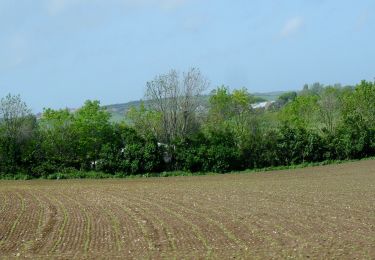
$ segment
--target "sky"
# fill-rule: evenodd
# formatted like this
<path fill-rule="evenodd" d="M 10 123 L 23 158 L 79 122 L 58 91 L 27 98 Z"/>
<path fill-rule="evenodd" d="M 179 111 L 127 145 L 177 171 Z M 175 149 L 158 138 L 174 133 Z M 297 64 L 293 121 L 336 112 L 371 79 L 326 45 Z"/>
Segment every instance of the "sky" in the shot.
<path fill-rule="evenodd" d="M 45 107 L 56 108 L 79 107 L 88 99 L 100 100 L 103 105 L 138 100 L 144 97 L 146 82 L 173 69 L 182 72 L 197 66 L 210 82 L 210 90 L 225 84 L 232 89 L 246 87 L 251 92 L 263 92 L 301 89 L 304 84 L 318 82 L 325 84 L 355 84 L 364 79 L 375 80 L 375 1 L 371 0 L 154 0 L 0 0 L 0 98 L 8 93 L 19 94 L 34 112 L 40 112 Z"/>

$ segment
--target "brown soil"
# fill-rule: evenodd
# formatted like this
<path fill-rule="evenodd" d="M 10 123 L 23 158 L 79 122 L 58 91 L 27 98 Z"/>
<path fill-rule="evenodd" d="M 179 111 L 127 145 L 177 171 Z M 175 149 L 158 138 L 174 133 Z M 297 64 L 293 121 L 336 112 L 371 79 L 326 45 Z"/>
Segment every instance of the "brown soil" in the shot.
<path fill-rule="evenodd" d="M 16 257 L 72 259 L 103 258 L 109 259 L 118 258 L 186 258 L 191 259 L 216 258 L 247 258 L 272 259 L 276 258 L 375 259 L 375 160 L 303 169 L 261 173 L 217 175 L 213 176 L 162 178 L 123 180 L 0 181 L 0 256 L 8 258 Z"/>

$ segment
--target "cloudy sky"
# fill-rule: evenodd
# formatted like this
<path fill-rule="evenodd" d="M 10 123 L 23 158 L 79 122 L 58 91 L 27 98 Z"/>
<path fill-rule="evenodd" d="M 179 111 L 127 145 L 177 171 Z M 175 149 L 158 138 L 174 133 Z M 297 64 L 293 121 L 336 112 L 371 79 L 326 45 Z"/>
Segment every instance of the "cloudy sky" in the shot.
<path fill-rule="evenodd" d="M 183 71 L 191 67 L 198 67 L 210 80 L 212 88 L 224 84 L 232 88 L 247 87 L 250 92 L 264 92 L 278 90 L 300 89 L 304 83 L 320 82 L 326 84 L 340 83 L 353 85 L 363 79 L 373 80 L 375 76 L 375 1 L 371 0 L 207 0 L 0 0 L 0 98 L 8 93 L 19 94 L 36 113 L 44 107 L 78 107 L 87 99 L 99 99 L 104 104 L 119 103 L 142 98 L 146 82 L 153 79 L 156 75 L 167 72 L 172 68 Z"/>

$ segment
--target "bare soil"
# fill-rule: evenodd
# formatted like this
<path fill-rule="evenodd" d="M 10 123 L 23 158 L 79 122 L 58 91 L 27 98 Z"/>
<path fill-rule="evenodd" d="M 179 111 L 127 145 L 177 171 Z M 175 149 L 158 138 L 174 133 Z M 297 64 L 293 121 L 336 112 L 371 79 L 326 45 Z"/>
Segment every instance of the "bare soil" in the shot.
<path fill-rule="evenodd" d="M 270 259 L 287 258 L 352 259 L 375 259 L 375 161 L 371 160 L 344 164 L 264 173 L 218 175 L 214 176 L 159 178 L 127 180 L 108 180 L 0 181 L 0 256 L 8 258 L 18 257 L 72 259 L 103 258 L 107 259 L 122 258 L 177 258 L 197 259 L 210 258 L 216 259 L 233 258 Z"/>

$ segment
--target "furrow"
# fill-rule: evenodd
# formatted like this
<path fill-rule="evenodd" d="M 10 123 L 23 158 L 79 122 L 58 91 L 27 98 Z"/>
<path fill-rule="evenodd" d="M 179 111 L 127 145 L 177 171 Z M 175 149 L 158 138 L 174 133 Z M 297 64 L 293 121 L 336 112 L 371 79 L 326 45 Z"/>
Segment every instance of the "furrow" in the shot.
<path fill-rule="evenodd" d="M 26 207 L 25 205 L 25 201 L 24 197 L 21 196 L 19 192 L 15 192 L 16 196 L 20 202 L 20 208 L 19 212 L 14 220 L 7 231 L 3 233 L 4 235 L 1 241 L 0 242 L 0 251 L 6 252 L 10 250 L 15 246 L 11 244 L 13 243 L 8 241 L 10 240 L 10 239 L 15 232 L 17 227 L 20 223 L 20 220 L 25 212 Z"/>
<path fill-rule="evenodd" d="M 78 191 L 72 191 L 67 193 L 76 195 L 75 200 L 63 193 L 58 193 L 61 198 L 64 198 L 64 202 L 70 205 L 70 208 L 72 212 L 72 216 L 73 220 L 69 226 L 63 240 L 63 246 L 62 251 L 80 251 L 80 246 L 84 254 L 87 254 L 89 249 L 91 238 L 91 232 L 92 226 L 91 219 L 89 216 L 88 209 L 84 207 L 79 201 Z M 78 207 L 71 207 L 74 205 Z"/>
<path fill-rule="evenodd" d="M 221 233 L 220 232 L 224 234 L 223 240 L 221 245 L 217 245 L 222 249 L 223 247 L 227 248 L 231 248 L 239 250 L 243 250 L 247 248 L 245 244 L 241 239 L 237 238 L 235 234 L 224 226 L 224 224 L 205 213 L 199 212 L 197 208 L 193 209 L 182 204 L 174 202 L 172 198 L 168 197 L 162 201 L 158 200 L 160 204 L 168 204 L 172 206 L 172 208 L 179 208 L 188 215 L 189 218 L 194 219 L 203 219 L 207 221 L 212 225 L 216 227 L 219 231 L 218 233 L 214 230 L 215 234 Z M 203 226 L 207 226 L 207 223 L 202 223 Z M 218 234 L 215 238 L 217 240 L 218 238 Z"/>
<path fill-rule="evenodd" d="M 1 195 L 1 203 L 0 214 L 2 214 L 2 211 L 3 213 L 8 205 L 8 201 L 9 201 L 7 194 L 4 193 L 6 192 L 2 192 L 0 193 Z"/>
<path fill-rule="evenodd" d="M 62 241 L 65 234 L 65 230 L 72 218 L 69 218 L 69 214 L 67 209 L 61 201 L 57 199 L 54 195 L 51 194 L 50 197 L 53 197 L 53 201 L 57 204 L 59 205 L 59 210 L 60 208 L 63 215 L 63 219 L 62 223 L 58 229 L 58 235 L 56 240 L 55 241 L 55 242 L 49 251 L 49 253 L 55 253 L 59 246 L 61 246 Z"/>
<path fill-rule="evenodd" d="M 155 207 L 159 209 L 163 212 L 175 217 L 185 225 L 189 226 L 189 228 L 194 234 L 195 239 L 196 239 L 200 242 L 203 247 L 205 252 L 206 252 L 206 257 L 212 257 L 212 248 L 200 227 L 187 219 L 181 214 L 174 210 L 172 210 L 168 208 L 157 203 L 154 203 L 140 197 L 135 198 L 143 204 L 145 203 L 153 207 Z M 190 250 L 192 249 L 196 250 L 196 248 L 190 248 Z"/>
<path fill-rule="evenodd" d="M 43 209 L 40 214 L 41 219 L 39 219 L 38 228 L 37 234 L 35 235 L 35 239 L 27 249 L 26 254 L 34 255 L 35 254 L 47 254 L 56 243 L 59 238 L 59 231 L 64 224 L 64 218 L 60 216 L 64 216 L 64 212 L 62 208 L 55 206 L 60 204 L 55 201 L 53 203 L 51 200 L 52 195 L 48 192 L 42 192 L 34 190 L 33 192 L 35 197 L 39 199 L 42 209 Z M 47 198 L 45 193 L 48 193 L 48 198 Z"/>
<path fill-rule="evenodd" d="M 129 250 L 131 254 L 137 254 L 141 253 L 145 254 L 149 256 L 149 250 L 152 250 L 156 248 L 154 241 L 151 238 L 150 230 L 154 229 L 149 225 L 153 221 L 147 217 L 152 215 L 142 214 L 139 205 L 135 206 L 128 199 L 125 201 L 115 195 L 110 192 L 107 192 L 103 195 L 107 202 L 113 204 L 112 208 L 118 208 L 125 212 L 126 216 L 131 218 L 138 228 L 141 234 L 134 229 L 134 226 L 128 226 L 124 225 L 123 227 L 128 227 L 123 230 L 124 235 L 123 236 L 127 238 L 130 244 Z M 118 214 L 123 214 L 122 212 Z M 141 241 L 144 240 L 144 243 Z"/>

